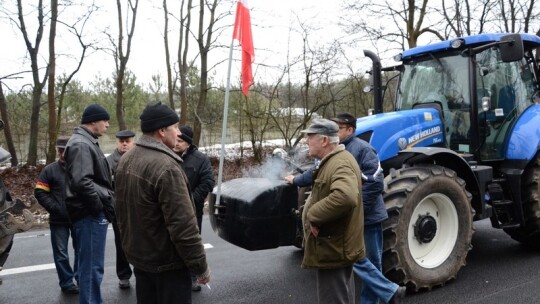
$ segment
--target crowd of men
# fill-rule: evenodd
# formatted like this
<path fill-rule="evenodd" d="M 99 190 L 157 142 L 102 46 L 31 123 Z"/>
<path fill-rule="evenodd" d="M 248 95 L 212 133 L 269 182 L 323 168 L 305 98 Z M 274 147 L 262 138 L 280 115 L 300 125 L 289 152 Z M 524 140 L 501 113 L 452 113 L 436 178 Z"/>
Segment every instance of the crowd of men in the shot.
<path fill-rule="evenodd" d="M 112 223 L 116 248 L 116 269 L 120 288 L 131 288 L 130 277 L 135 274 L 137 303 L 191 303 L 191 293 L 210 281 L 211 275 L 201 237 L 201 229 L 204 201 L 214 185 L 213 170 L 208 157 L 193 145 L 193 130 L 187 125 L 178 127 L 179 117 L 169 106 L 158 103 L 147 105 L 140 117 L 141 137 L 135 140 L 136 134 L 128 129 L 116 132 L 117 148 L 106 158 L 97 140 L 108 131 L 110 115 L 98 104 L 89 105 L 83 112 L 80 124 L 70 137 L 59 137 L 56 144 L 58 160 L 42 169 L 35 188 L 36 199 L 50 214 L 51 243 L 61 291 L 67 294 L 79 294 L 79 303 L 103 303 L 100 289 L 104 271 L 105 243 L 108 225 Z M 376 152 L 367 142 L 355 137 L 356 120 L 350 113 L 342 113 L 332 120 L 316 119 L 305 131 L 310 156 L 318 160 L 317 165 L 301 175 L 284 177 L 287 182 L 298 187 L 312 186 L 312 191 L 303 208 L 302 220 L 304 227 L 304 258 L 301 267 L 317 269 L 317 294 L 319 303 L 354 303 L 354 273 L 362 280 L 361 303 L 398 303 L 405 295 L 406 290 L 385 278 L 381 271 L 382 237 L 382 222 L 388 217 L 381 196 L 384 186 L 382 172 Z M 68 243 L 71 235 L 75 255 L 72 268 L 68 254 Z"/>

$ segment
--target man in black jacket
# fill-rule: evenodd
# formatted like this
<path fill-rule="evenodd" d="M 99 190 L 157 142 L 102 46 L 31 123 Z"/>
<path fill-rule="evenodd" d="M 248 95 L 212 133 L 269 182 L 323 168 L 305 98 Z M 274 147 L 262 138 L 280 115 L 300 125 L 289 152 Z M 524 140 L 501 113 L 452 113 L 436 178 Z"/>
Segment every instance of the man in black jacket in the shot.
<path fill-rule="evenodd" d="M 65 171 L 64 150 L 69 138 L 64 136 L 57 139 L 56 145 L 58 160 L 48 165 L 41 171 L 34 190 L 34 195 L 39 203 L 49 212 L 49 222 L 53 257 L 59 280 L 59 284 L 61 288 L 62 292 L 69 294 L 79 294 L 79 289 L 75 281 L 78 281 L 78 273 L 77 275 L 78 264 L 77 239 L 73 228 L 68 217 L 64 199 L 65 177 Z M 73 269 L 70 264 L 68 249 L 69 238 L 70 234 L 72 238 L 72 243 L 74 250 L 74 264 Z"/>
<path fill-rule="evenodd" d="M 114 220 L 114 194 L 112 190 L 111 173 L 108 163 L 98 143 L 98 138 L 105 134 L 109 126 L 109 115 L 105 109 L 97 104 L 92 104 L 85 109 L 83 113 L 80 126 L 75 129 L 67 144 L 64 156 L 66 163 L 66 205 L 69 217 L 73 224 L 78 242 L 79 263 L 80 303 L 102 303 L 102 299 L 100 287 L 103 278 L 106 235 L 109 223 Z"/>
<path fill-rule="evenodd" d="M 206 155 L 198 150 L 197 146 L 192 144 L 193 133 L 192 129 L 189 125 L 184 125 L 179 128 L 181 133 L 178 137 L 173 151 L 181 157 L 183 161 L 181 165 L 189 181 L 190 188 L 195 206 L 198 227 L 200 234 L 202 231 L 202 221 L 204 204 L 209 192 L 211 192 L 214 186 L 213 168 L 209 159 Z M 198 284 L 194 275 L 192 275 L 192 291 L 201 291 L 201 286 Z"/>
<path fill-rule="evenodd" d="M 130 288 L 130 279 L 132 275 L 132 270 L 125 256 L 125 254 L 122 248 L 122 243 L 117 222 L 115 219 L 112 223 L 115 238 L 116 256 L 116 272 L 119 279 L 119 287 L 122 289 L 126 289 Z M 128 130 L 122 130 L 116 133 L 117 143 L 117 147 L 112 154 L 106 157 L 112 172 L 113 184 L 117 165 L 122 155 L 133 147 L 135 144 L 134 138 L 136 134 L 132 131 Z"/>

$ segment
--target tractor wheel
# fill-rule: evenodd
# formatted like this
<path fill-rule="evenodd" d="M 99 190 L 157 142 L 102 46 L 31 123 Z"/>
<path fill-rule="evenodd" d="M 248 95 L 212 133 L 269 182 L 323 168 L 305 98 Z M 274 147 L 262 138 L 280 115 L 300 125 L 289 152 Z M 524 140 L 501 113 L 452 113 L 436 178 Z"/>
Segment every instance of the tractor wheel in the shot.
<path fill-rule="evenodd" d="M 472 196 L 465 188 L 465 182 L 457 176 L 454 171 L 440 166 L 422 164 L 391 171 L 385 180 L 387 187 L 384 196 L 385 203 L 389 218 L 383 224 L 384 236 L 383 267 L 386 276 L 394 282 L 405 285 L 417 291 L 421 289 L 430 289 L 436 286 L 443 285 L 448 281 L 455 278 L 460 268 L 464 266 L 468 251 L 472 248 L 471 243 L 473 228 L 473 210 L 470 204 Z"/>
<path fill-rule="evenodd" d="M 514 239 L 534 249 L 540 249 L 540 152 L 538 152 L 530 165 L 528 165 L 524 172 L 522 179 L 522 193 L 523 211 L 525 222 L 525 226 L 517 229 L 505 229 L 505 232 L 511 236 Z"/>

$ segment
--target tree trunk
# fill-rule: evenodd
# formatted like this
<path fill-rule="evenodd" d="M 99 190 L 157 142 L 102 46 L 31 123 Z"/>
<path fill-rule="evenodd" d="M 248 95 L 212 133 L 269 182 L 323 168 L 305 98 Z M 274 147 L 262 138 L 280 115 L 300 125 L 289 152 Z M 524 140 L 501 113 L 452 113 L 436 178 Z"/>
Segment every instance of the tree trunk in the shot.
<path fill-rule="evenodd" d="M 8 115 L 7 110 L 7 104 L 3 90 L 3 85 L 0 81 L 0 115 L 5 124 L 3 129 L 7 145 L 8 150 L 11 156 L 10 162 L 12 167 L 18 166 L 18 160 L 13 140 L 9 123 Z"/>
<path fill-rule="evenodd" d="M 55 142 L 57 137 L 56 124 L 57 119 L 56 114 L 55 89 L 55 67 L 56 69 L 55 60 L 56 55 L 55 50 L 55 41 L 58 12 L 58 0 L 51 0 L 51 19 L 49 39 L 49 49 L 48 88 L 48 113 L 49 117 L 48 126 L 48 132 L 49 138 L 46 162 L 47 164 L 51 163 L 55 160 L 56 156 Z"/>

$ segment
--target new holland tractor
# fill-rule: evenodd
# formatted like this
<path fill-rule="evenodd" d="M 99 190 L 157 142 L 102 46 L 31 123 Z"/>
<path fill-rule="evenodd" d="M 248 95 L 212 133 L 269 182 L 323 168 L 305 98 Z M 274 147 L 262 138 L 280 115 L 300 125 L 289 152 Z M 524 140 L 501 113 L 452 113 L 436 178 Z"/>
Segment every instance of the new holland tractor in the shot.
<path fill-rule="evenodd" d="M 434 288 L 454 279 L 465 263 L 468 252 L 472 247 L 473 221 L 489 218 L 493 227 L 503 229 L 510 237 L 532 248 L 540 248 L 540 75 L 537 50 L 540 46 L 540 37 L 528 34 L 480 34 L 436 43 L 407 50 L 396 57 L 400 65 L 382 69 L 378 56 L 368 50 L 363 52 L 373 61 L 374 114 L 357 119 L 356 136 L 368 141 L 378 152 L 385 174 L 384 200 L 390 218 L 384 222 L 383 270 L 387 277 L 414 290 Z M 210 199 L 210 217 L 213 228 L 225 240 L 249 250 L 257 250 L 297 244 L 298 216 L 302 206 L 299 190 L 280 181 L 238 179 L 225 182 L 218 205 L 214 191 Z M 399 73 L 393 112 L 383 112 L 384 87 L 381 83 L 381 72 Z"/>

